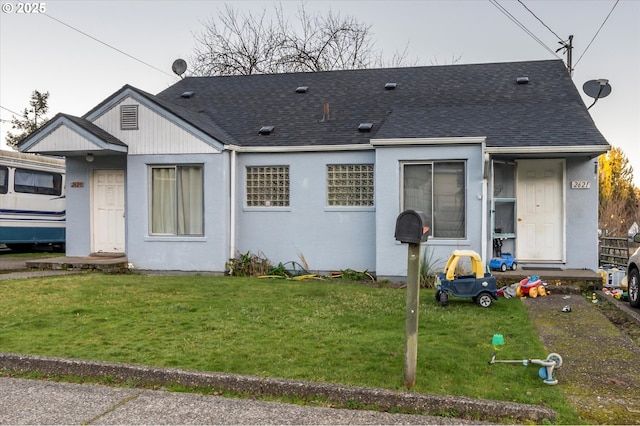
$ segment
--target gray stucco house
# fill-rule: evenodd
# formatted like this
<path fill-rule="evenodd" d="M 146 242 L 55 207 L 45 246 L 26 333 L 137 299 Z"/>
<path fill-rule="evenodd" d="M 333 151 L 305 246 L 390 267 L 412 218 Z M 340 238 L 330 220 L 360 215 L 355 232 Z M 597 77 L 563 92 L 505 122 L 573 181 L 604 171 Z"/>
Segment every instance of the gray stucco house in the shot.
<path fill-rule="evenodd" d="M 313 271 L 350 269 L 374 271 L 379 277 L 400 278 L 406 276 L 407 248 L 394 240 L 395 220 L 404 209 L 424 210 L 431 224 L 430 238 L 424 245 L 434 259 L 446 260 L 453 249 L 475 249 L 488 263 L 496 240 L 517 257 L 519 265 L 596 270 L 597 264 L 597 157 L 611 148 L 597 129 L 561 60 L 521 62 L 222 77 L 187 77 L 156 95 L 125 85 L 80 118 L 60 113 L 19 145 L 19 151 L 66 156 L 67 176 L 67 256 L 84 256 L 98 252 L 123 252 L 137 269 L 224 272 L 227 260 L 239 253 L 262 253 L 277 265 L 304 257 Z"/>

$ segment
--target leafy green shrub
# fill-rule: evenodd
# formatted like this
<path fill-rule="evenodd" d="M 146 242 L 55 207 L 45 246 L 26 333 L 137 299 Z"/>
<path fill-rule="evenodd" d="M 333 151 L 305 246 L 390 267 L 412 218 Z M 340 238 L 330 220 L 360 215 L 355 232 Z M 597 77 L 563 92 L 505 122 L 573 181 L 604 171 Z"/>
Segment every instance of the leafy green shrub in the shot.
<path fill-rule="evenodd" d="M 436 274 L 442 269 L 442 260 L 438 259 L 434 259 L 434 254 L 432 250 L 426 245 L 422 253 L 422 257 L 420 265 L 420 274 L 419 278 L 421 287 L 429 288 L 433 288 Z"/>

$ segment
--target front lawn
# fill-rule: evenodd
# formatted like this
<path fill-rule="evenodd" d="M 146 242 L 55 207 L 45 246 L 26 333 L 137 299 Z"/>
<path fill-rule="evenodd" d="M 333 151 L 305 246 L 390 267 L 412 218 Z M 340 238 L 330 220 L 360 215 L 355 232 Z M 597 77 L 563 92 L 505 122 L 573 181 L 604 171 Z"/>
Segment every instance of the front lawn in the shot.
<path fill-rule="evenodd" d="M 32 279 L 0 281 L 0 351 L 253 375 L 403 390 L 405 290 L 390 287 L 320 281 L 272 280 L 232 277 L 115 275 L 89 274 Z M 506 344 L 500 347 L 498 357 L 502 359 L 543 358 L 547 355 L 519 299 L 501 299 L 488 308 L 481 308 L 468 299 L 453 298 L 446 309 L 435 303 L 434 291 L 421 289 L 421 302 L 416 391 L 544 405 L 559 411 L 559 423 L 575 423 L 579 421 L 565 400 L 560 386 L 546 386 L 538 376 L 537 367 L 508 364 L 488 364 L 493 351 L 492 338 L 494 334 L 503 334 Z"/>

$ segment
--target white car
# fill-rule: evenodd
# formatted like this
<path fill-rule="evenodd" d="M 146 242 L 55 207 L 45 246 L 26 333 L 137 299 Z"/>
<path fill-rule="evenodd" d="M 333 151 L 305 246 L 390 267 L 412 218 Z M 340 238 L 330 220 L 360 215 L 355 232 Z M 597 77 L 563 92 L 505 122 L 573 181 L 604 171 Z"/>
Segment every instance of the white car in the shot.
<path fill-rule="evenodd" d="M 640 299 L 639 295 L 640 289 L 640 246 L 635 252 L 635 253 L 630 256 L 627 269 L 627 281 L 629 302 L 631 307 L 640 308 Z M 635 243 L 640 243 L 640 233 L 637 233 L 633 239 Z"/>

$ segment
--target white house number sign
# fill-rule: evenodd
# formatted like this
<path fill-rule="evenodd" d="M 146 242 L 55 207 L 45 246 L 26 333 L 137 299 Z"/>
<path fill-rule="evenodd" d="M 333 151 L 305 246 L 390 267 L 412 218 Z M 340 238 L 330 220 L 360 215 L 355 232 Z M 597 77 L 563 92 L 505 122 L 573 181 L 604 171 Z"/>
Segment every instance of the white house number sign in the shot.
<path fill-rule="evenodd" d="M 589 189 L 590 187 L 590 181 L 571 181 L 571 189 Z"/>

